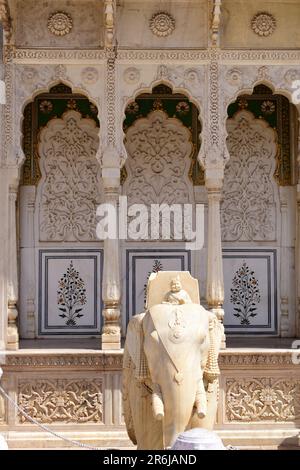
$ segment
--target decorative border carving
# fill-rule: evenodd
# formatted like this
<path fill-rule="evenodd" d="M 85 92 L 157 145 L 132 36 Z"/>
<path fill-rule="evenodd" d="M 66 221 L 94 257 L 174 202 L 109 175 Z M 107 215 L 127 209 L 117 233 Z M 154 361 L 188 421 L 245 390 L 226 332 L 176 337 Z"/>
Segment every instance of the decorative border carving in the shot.
<path fill-rule="evenodd" d="M 206 50 L 163 50 L 118 50 L 118 60 L 128 60 L 133 61 L 140 60 L 159 61 L 163 62 L 167 60 L 182 61 L 209 61 L 210 52 Z"/>
<path fill-rule="evenodd" d="M 263 61 L 264 63 L 267 61 L 274 62 L 278 65 L 281 65 L 281 62 L 287 62 L 291 61 L 299 63 L 300 59 L 300 50 L 224 50 L 219 52 L 219 59 L 222 61 L 233 61 L 237 62 L 242 61 Z"/>
<path fill-rule="evenodd" d="M 115 353 L 106 353 L 102 351 L 90 353 L 90 354 L 79 352 L 75 354 L 63 354 L 59 353 L 49 354 L 35 352 L 34 354 L 12 353 L 6 354 L 1 367 L 5 370 L 9 368 L 20 368 L 24 367 L 29 368 L 49 367 L 58 368 L 79 368 L 89 369 L 98 368 L 99 370 L 121 370 L 123 361 L 123 350 L 120 350 Z M 230 368 L 234 366 L 236 370 L 246 368 L 260 367 L 263 368 L 267 367 L 278 368 L 289 366 L 292 368 L 298 367 L 293 364 L 292 359 L 293 350 L 288 350 L 283 352 L 279 351 L 243 353 L 238 349 L 233 352 L 228 350 L 220 352 L 219 359 L 219 364 L 221 368 Z"/>
<path fill-rule="evenodd" d="M 269 366 L 267 367 L 274 366 L 274 368 L 278 368 L 284 366 L 290 366 L 295 367 L 292 362 L 292 351 L 282 352 L 278 352 L 265 353 L 261 352 L 255 353 L 249 353 L 243 354 L 237 349 L 236 353 L 228 352 L 221 352 L 219 358 L 219 363 L 220 367 L 231 367 L 233 366 L 243 368 L 246 366 L 252 367 L 261 365 L 262 367 Z"/>
<path fill-rule="evenodd" d="M 107 144 L 115 146 L 116 144 L 116 76 L 116 55 L 115 51 L 107 51 L 107 58 L 106 83 L 107 87 L 106 90 L 107 112 Z"/>
<path fill-rule="evenodd" d="M 106 56 L 106 50 L 101 50 L 87 49 L 83 50 L 51 49 L 38 50 L 22 48 L 14 48 L 12 56 L 15 62 L 30 61 L 40 61 L 45 60 L 45 62 L 50 60 L 57 61 L 63 60 L 70 61 L 78 60 L 89 61 L 94 61 L 105 60 Z M 139 60 L 158 61 L 185 61 L 208 62 L 211 58 L 212 50 L 130 50 L 122 49 L 118 51 L 118 61 L 135 61 Z M 232 61 L 236 62 L 245 61 L 265 61 L 275 62 L 277 66 L 282 62 L 286 63 L 291 62 L 298 64 L 300 60 L 300 50 L 224 50 L 220 51 L 214 50 L 214 59 L 223 62 Z"/>
<path fill-rule="evenodd" d="M 107 354 L 100 352 L 96 352 L 89 355 L 77 353 L 75 354 L 49 354 L 15 355 L 6 355 L 5 363 L 0 366 L 4 369 L 13 367 L 20 368 L 26 367 L 27 368 L 52 367 L 56 369 L 59 368 L 76 368 L 91 369 L 95 368 L 103 370 L 122 370 L 123 358 L 123 349 L 114 354 Z"/>
<path fill-rule="evenodd" d="M 21 49 L 15 49 L 13 54 L 14 58 L 14 62 L 20 63 L 29 61 L 38 62 L 44 61 L 48 64 L 48 61 L 63 61 L 61 60 L 72 61 L 76 60 L 83 61 L 94 61 L 105 60 L 106 56 L 105 51 L 101 50 L 75 50 L 55 49 L 43 50 Z"/>

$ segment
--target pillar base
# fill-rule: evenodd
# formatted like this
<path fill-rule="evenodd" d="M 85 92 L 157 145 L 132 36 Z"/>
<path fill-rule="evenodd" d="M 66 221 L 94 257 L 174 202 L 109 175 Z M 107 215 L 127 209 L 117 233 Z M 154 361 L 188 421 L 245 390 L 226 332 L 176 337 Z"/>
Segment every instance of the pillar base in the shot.
<path fill-rule="evenodd" d="M 7 345 L 6 349 L 8 350 L 15 351 L 19 349 L 19 339 L 18 330 L 16 326 L 9 326 L 8 328 L 7 341 Z"/>
<path fill-rule="evenodd" d="M 114 350 L 121 349 L 121 331 L 119 323 L 120 317 L 120 311 L 117 303 L 112 302 L 112 303 L 108 305 L 106 303 L 106 307 L 102 312 L 104 320 L 104 324 L 102 332 L 102 350 Z"/>
<path fill-rule="evenodd" d="M 118 335 L 116 335 L 102 334 L 101 339 L 101 349 L 104 350 L 120 350 L 121 348 L 121 339 L 120 334 Z"/>

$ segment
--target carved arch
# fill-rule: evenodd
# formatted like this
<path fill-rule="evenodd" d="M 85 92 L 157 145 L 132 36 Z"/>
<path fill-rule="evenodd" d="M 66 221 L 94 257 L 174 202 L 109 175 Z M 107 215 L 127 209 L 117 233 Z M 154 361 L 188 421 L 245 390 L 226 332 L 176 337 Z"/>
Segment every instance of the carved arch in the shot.
<path fill-rule="evenodd" d="M 191 162 L 189 170 L 189 177 L 194 185 L 204 185 L 204 172 L 197 158 L 199 153 L 201 142 L 200 136 L 202 128 L 200 121 L 200 113 L 199 109 L 187 95 L 182 93 L 181 88 L 179 93 L 176 88 L 172 88 L 171 84 L 161 80 L 156 83 L 149 93 L 147 89 L 145 92 L 141 91 L 135 95 L 135 98 L 129 101 L 125 109 L 125 118 L 123 123 L 124 137 L 124 144 L 127 138 L 127 132 L 137 119 L 145 118 L 152 112 L 156 110 L 160 110 L 165 112 L 169 118 L 177 118 L 191 133 L 191 139 L 193 147 L 191 155 Z M 127 175 L 126 164 L 122 167 L 122 184 L 126 179 Z"/>
<path fill-rule="evenodd" d="M 278 151 L 276 131 L 263 119 L 256 119 L 252 113 L 244 109 L 237 112 L 227 122 L 228 137 L 227 144 L 231 157 L 225 168 L 224 176 L 223 199 L 221 207 L 222 237 L 224 241 L 276 241 L 276 212 L 278 205 L 278 187 L 273 177 L 276 165 L 276 156 Z"/>
<path fill-rule="evenodd" d="M 40 241 L 90 241 L 96 239 L 96 207 L 103 200 L 102 189 L 101 171 L 100 166 L 96 159 L 96 155 L 99 143 L 96 122 L 90 118 L 83 118 L 79 112 L 74 110 L 69 110 L 63 114 L 61 118 L 51 119 L 40 133 L 38 151 L 41 158 L 41 170 L 42 178 L 39 185 L 38 200 Z"/>
<path fill-rule="evenodd" d="M 65 81 L 61 81 L 56 80 L 47 91 L 39 91 L 35 93 L 33 99 L 26 104 L 23 111 L 22 130 L 22 147 L 24 155 L 24 159 L 21 174 L 20 184 L 25 185 L 37 185 L 41 178 L 41 173 L 39 165 L 40 157 L 38 151 L 38 135 L 42 128 L 53 118 L 60 118 L 67 109 L 77 109 L 84 117 L 88 116 L 95 121 L 99 133 L 100 124 L 98 118 L 98 110 L 95 104 L 86 95 L 72 91 L 72 88 Z M 42 106 L 43 102 L 49 102 L 51 107 L 47 109 Z M 75 108 L 73 103 L 75 100 Z"/>

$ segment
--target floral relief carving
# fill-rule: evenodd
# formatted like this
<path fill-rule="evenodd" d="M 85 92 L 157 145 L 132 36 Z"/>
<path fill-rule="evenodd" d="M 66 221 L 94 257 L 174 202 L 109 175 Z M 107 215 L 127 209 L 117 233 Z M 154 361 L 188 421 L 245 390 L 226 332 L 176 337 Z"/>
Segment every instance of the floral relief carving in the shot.
<path fill-rule="evenodd" d="M 39 153 L 41 158 L 42 174 L 42 179 L 40 191 L 40 211 L 39 215 L 40 239 L 44 241 L 83 241 L 96 239 L 96 206 L 101 202 L 102 196 L 100 167 L 96 159 L 96 154 L 99 142 L 98 137 L 98 129 L 93 119 L 81 118 L 80 113 L 72 110 L 65 113 L 61 119 L 52 119 L 42 131 L 40 136 Z"/>
<path fill-rule="evenodd" d="M 230 69 L 226 74 L 226 79 L 230 85 L 235 86 L 240 86 L 242 82 L 242 73 L 239 69 L 233 68 L 235 69 Z"/>
<path fill-rule="evenodd" d="M 145 118 L 137 119 L 133 125 L 127 130 L 125 145 L 129 156 L 126 163 L 126 168 L 128 176 L 124 186 L 124 194 L 128 194 L 128 204 L 144 204 L 148 206 L 152 204 L 180 204 L 192 202 L 192 185 L 188 175 L 190 164 L 190 158 L 193 148 L 191 133 L 177 118 L 169 118 L 167 114 L 158 107 Z"/>
<path fill-rule="evenodd" d="M 170 14 L 166 12 L 157 12 L 151 17 L 149 25 L 150 25 L 150 29 L 154 35 L 158 36 L 159 37 L 165 37 L 171 35 L 175 28 L 175 21 L 174 17 Z"/>
<path fill-rule="evenodd" d="M 99 75 L 98 70 L 94 67 L 87 67 L 83 69 L 82 74 L 81 73 L 83 83 L 87 85 L 92 85 L 96 84 L 99 79 Z"/>
<path fill-rule="evenodd" d="M 137 68 L 133 67 L 130 67 L 125 70 L 123 75 L 124 81 L 130 85 L 133 85 L 138 83 L 140 79 L 140 72 Z"/>
<path fill-rule="evenodd" d="M 227 145 L 230 155 L 230 159 L 225 168 L 224 177 L 224 183 L 223 200 L 221 208 L 222 234 L 223 240 L 230 241 L 243 240 L 247 241 L 266 240 L 274 240 L 276 224 L 276 198 L 278 189 L 273 176 L 276 168 L 277 140 L 275 131 L 262 119 L 256 119 L 248 110 L 241 110 L 231 119 L 227 120 L 227 128 L 228 132 Z"/>
<path fill-rule="evenodd" d="M 18 389 L 18 404 L 30 417 L 41 423 L 101 423 L 103 420 L 103 408 L 102 381 L 98 379 L 93 380 L 55 379 L 42 379 L 30 382 L 23 380 L 19 382 Z M 19 423 L 28 423 L 28 421 L 25 416 L 19 414 Z"/>
<path fill-rule="evenodd" d="M 296 379 L 274 378 L 267 377 L 265 378 L 246 378 L 242 379 L 230 378 L 226 379 L 226 416 L 228 421 L 235 422 L 284 421 L 293 421 L 300 418 L 300 381 Z"/>
<path fill-rule="evenodd" d="M 190 157 L 192 150 L 191 133 L 177 118 L 169 118 L 165 112 L 159 109 L 150 113 L 147 118 L 139 118 L 128 130 L 126 136 L 126 148 L 129 156 L 127 168 L 129 175 L 124 187 L 127 191 L 129 202 L 134 203 L 144 203 L 148 205 L 152 203 L 182 203 L 190 201 L 188 171 L 190 164 Z"/>
<path fill-rule="evenodd" d="M 290 69 L 285 73 L 284 77 L 285 83 L 290 86 L 292 86 L 294 81 L 296 80 L 300 80 L 300 70 L 294 69 Z"/>
<path fill-rule="evenodd" d="M 70 33 L 73 27 L 73 22 L 72 18 L 68 13 L 64 12 L 55 12 L 50 15 L 48 19 L 48 28 L 49 32 L 56 36 L 64 36 Z"/>
<path fill-rule="evenodd" d="M 255 15 L 254 15 L 251 21 L 251 25 L 253 32 L 262 37 L 266 37 L 272 34 L 274 31 L 276 27 L 276 21 L 275 17 L 271 14 L 266 12 L 259 12 Z"/>

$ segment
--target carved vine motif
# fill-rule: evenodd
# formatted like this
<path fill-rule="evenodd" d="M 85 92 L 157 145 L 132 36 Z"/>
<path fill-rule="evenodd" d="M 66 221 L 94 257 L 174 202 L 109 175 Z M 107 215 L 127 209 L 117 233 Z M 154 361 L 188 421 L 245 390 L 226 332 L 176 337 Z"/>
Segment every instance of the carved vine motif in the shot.
<path fill-rule="evenodd" d="M 276 208 L 276 200 L 275 195 L 278 190 L 273 177 L 276 164 L 277 145 L 275 133 L 263 119 L 255 119 L 252 113 L 242 109 L 231 119 L 227 123 L 228 135 L 227 144 L 230 155 L 230 159 L 225 169 L 224 182 L 224 191 L 221 211 L 222 229 L 223 240 L 235 241 L 240 240 L 275 240 Z"/>
<path fill-rule="evenodd" d="M 251 318 L 256 316 L 257 305 L 260 301 L 260 294 L 258 282 L 254 275 L 254 271 L 251 271 L 245 262 L 244 262 L 241 268 L 236 273 L 232 281 L 233 287 L 230 289 L 231 293 L 230 302 L 235 305 L 234 310 L 235 311 L 234 316 L 240 319 L 240 325 L 250 325 Z"/>
<path fill-rule="evenodd" d="M 187 176 L 187 172 L 190 162 L 189 158 L 192 151 L 191 134 L 176 118 L 168 118 L 167 114 L 159 109 L 149 114 L 147 118 L 138 119 L 128 130 L 126 136 L 126 146 L 129 156 L 127 168 L 131 174 L 125 184 L 128 189 L 128 198 L 131 203 L 144 203 L 148 205 L 152 203 L 183 203 L 189 201 L 189 190 Z"/>
<path fill-rule="evenodd" d="M 72 260 L 66 272 L 59 281 L 58 285 L 57 300 L 59 310 L 62 312 L 59 316 L 64 319 L 66 319 L 66 325 L 71 327 L 73 326 L 77 326 L 76 319 L 83 317 L 82 311 L 84 306 L 87 302 L 85 283 L 79 275 L 79 272 L 74 269 Z"/>
<path fill-rule="evenodd" d="M 103 420 L 103 411 L 102 380 L 83 380 L 61 379 L 50 380 L 44 379 L 31 382 L 25 381 L 20 381 L 18 389 L 18 405 L 33 418 L 41 423 L 101 423 Z M 19 423 L 26 423 L 29 421 L 20 413 L 19 418 Z"/>
<path fill-rule="evenodd" d="M 91 119 L 82 119 L 80 114 L 75 111 L 67 111 L 61 119 L 52 119 L 41 133 L 39 151 L 42 160 L 43 168 L 42 172 L 43 176 L 41 191 L 40 216 L 40 238 L 44 241 L 83 241 L 96 239 L 95 229 L 96 225 L 96 207 L 101 201 L 101 186 L 100 167 L 96 159 L 96 154 L 98 146 L 98 132 L 95 122 Z"/>
<path fill-rule="evenodd" d="M 128 177 L 124 185 L 124 192 L 128 197 L 128 204 L 144 204 L 148 206 L 152 204 L 181 204 L 192 202 L 192 185 L 189 180 L 188 175 L 190 164 L 190 158 L 193 148 L 190 131 L 176 118 L 169 118 L 163 110 L 157 110 L 150 113 L 147 118 L 140 118 L 128 129 L 125 143 L 129 157 L 126 164 Z M 144 238 L 147 238 L 148 226 L 143 224 Z M 170 231 L 170 238 L 173 238 L 173 226 Z"/>
<path fill-rule="evenodd" d="M 296 379 L 272 378 L 249 378 L 241 379 L 231 378 L 226 380 L 226 416 L 229 421 L 247 422 L 262 421 L 293 421 L 300 418 L 300 381 Z"/>

